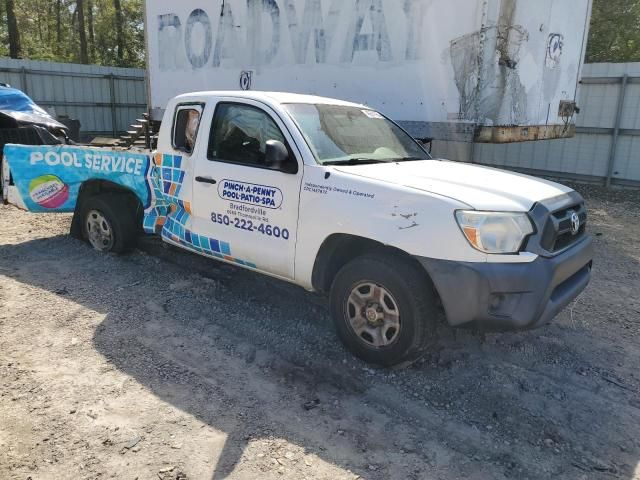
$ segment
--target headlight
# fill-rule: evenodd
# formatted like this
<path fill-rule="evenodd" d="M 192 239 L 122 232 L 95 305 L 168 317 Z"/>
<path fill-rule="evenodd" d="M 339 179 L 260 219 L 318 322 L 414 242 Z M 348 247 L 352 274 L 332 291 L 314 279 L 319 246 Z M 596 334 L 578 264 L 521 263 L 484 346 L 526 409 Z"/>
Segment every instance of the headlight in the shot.
<path fill-rule="evenodd" d="M 485 253 L 495 254 L 519 253 L 525 238 L 535 232 L 527 213 L 482 212 L 477 211 L 456 211 L 456 218 L 459 225 L 467 239 L 473 247 Z"/>

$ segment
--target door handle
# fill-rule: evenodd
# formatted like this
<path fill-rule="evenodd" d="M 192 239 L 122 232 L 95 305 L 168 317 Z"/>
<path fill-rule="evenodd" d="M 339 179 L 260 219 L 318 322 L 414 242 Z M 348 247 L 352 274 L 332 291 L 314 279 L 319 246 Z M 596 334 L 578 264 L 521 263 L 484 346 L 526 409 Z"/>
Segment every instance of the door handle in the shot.
<path fill-rule="evenodd" d="M 209 178 L 205 177 L 197 176 L 195 180 L 198 182 L 202 183 L 206 183 L 214 185 L 217 183 L 216 180 Z"/>

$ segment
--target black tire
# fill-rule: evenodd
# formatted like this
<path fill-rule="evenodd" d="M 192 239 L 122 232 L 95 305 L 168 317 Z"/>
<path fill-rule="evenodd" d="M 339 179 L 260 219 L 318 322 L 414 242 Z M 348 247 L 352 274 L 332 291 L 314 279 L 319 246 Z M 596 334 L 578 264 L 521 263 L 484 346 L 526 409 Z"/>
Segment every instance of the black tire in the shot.
<path fill-rule="evenodd" d="M 437 307 L 435 291 L 427 275 L 408 258 L 386 252 L 380 252 L 359 257 L 346 264 L 335 277 L 331 291 L 331 312 L 340 339 L 356 356 L 367 362 L 388 367 L 409 365 L 422 357 L 437 340 L 436 328 L 439 312 Z M 356 333 L 350 319 L 358 315 L 355 305 L 351 299 L 353 294 L 360 294 L 368 290 L 367 283 L 382 287 L 380 297 L 388 305 L 377 309 L 387 308 L 395 316 L 389 306 L 396 305 L 399 329 L 383 327 L 378 327 L 383 331 L 378 338 L 385 342 L 390 342 L 389 331 L 393 340 L 389 345 L 376 346 L 371 343 L 375 341 L 368 332 Z M 366 315 L 361 315 L 358 322 L 366 321 Z M 367 322 L 365 328 L 370 329 L 372 324 Z M 354 288 L 364 285 L 357 293 Z M 369 312 L 369 308 L 363 307 L 364 311 Z M 375 303 L 372 308 L 376 312 Z"/>
<path fill-rule="evenodd" d="M 80 217 L 82 224 L 82 236 L 89 244 L 99 251 L 113 253 L 125 253 L 135 248 L 137 241 L 139 228 L 136 224 L 136 217 L 135 210 L 132 206 L 132 201 L 127 195 L 121 194 L 103 194 L 86 198 L 82 203 L 80 213 Z M 102 248 L 100 248 L 91 242 L 90 237 L 89 215 L 93 212 L 98 212 L 103 216 L 106 221 L 111 232 L 112 240 Z"/>

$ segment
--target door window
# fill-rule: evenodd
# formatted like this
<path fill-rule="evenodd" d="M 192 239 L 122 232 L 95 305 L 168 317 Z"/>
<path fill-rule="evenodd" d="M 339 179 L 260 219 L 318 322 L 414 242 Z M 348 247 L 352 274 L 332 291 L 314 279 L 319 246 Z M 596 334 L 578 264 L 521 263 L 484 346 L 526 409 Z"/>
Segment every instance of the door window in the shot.
<path fill-rule="evenodd" d="M 266 154 L 266 145 L 269 140 L 276 140 L 288 145 L 281 131 L 275 122 L 266 112 L 253 106 L 229 103 L 221 103 L 217 107 L 212 128 L 208 155 L 208 159 L 266 168 L 265 158 Z"/>

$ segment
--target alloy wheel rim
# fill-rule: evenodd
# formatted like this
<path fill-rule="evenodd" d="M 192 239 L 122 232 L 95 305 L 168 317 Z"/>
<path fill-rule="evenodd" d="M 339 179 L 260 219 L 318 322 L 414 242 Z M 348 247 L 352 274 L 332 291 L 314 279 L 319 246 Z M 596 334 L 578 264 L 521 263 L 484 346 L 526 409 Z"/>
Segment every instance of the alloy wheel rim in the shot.
<path fill-rule="evenodd" d="M 347 301 L 346 310 L 346 318 L 350 327 L 359 339 L 371 347 L 378 349 L 388 347 L 397 341 L 401 330 L 400 313 L 397 302 L 391 293 L 384 287 L 376 283 L 367 281 L 356 284 L 352 289 Z"/>

